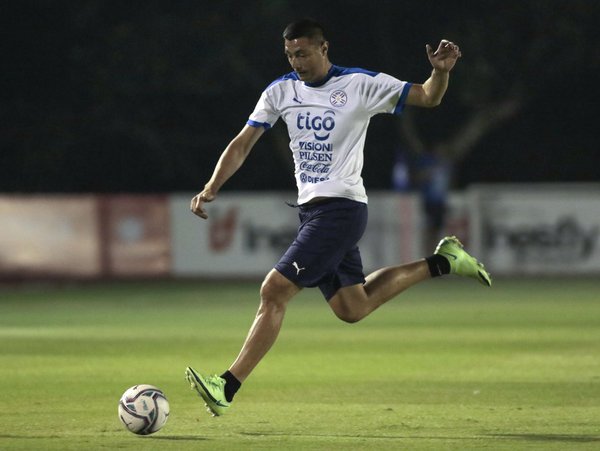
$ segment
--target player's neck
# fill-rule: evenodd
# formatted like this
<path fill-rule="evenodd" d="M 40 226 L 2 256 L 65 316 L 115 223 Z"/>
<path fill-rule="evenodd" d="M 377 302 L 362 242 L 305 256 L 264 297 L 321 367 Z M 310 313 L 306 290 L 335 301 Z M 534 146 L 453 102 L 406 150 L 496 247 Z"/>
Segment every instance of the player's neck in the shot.
<path fill-rule="evenodd" d="M 310 86 L 319 86 L 325 83 L 330 77 L 333 68 L 333 64 L 332 63 L 328 61 L 324 71 L 317 77 L 313 80 L 309 82 L 305 82 Z"/>

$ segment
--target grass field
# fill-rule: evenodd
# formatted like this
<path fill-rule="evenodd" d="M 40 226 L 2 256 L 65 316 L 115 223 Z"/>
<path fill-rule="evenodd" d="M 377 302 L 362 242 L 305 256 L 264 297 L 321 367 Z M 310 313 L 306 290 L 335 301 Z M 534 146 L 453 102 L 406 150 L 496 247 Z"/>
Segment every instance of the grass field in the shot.
<path fill-rule="evenodd" d="M 349 325 L 336 320 L 316 290 L 306 290 L 291 303 L 278 343 L 239 392 L 230 415 L 212 419 L 184 381 L 183 372 L 187 364 L 211 373 L 223 371 L 236 355 L 254 315 L 258 284 L 226 284 L 191 282 L 164 282 L 0 288 L 0 449 L 52 450 L 113 449 L 151 450 L 220 449 L 352 450 L 371 449 L 506 449 L 600 449 L 600 280 L 498 280 L 490 291 L 469 280 L 430 281 L 405 293 L 360 323 Z M 124 389 L 143 382 L 162 387 L 171 404 L 171 417 L 164 429 L 152 436 L 138 437 L 126 431 L 117 419 L 117 402 Z"/>

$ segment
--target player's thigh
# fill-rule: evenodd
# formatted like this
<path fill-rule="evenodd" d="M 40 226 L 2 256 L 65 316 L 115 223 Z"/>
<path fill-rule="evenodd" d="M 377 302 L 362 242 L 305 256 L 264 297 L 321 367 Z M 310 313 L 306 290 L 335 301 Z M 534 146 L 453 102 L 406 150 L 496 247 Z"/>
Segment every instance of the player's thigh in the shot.
<path fill-rule="evenodd" d="M 366 205 L 345 199 L 336 199 L 325 205 L 316 206 L 307 212 L 303 212 L 304 218 L 296 238 L 277 264 L 276 269 L 290 280 L 300 286 L 307 287 L 312 287 L 320 285 L 327 278 L 333 275 L 346 256 L 363 234 L 366 225 L 367 215 Z"/>
<path fill-rule="evenodd" d="M 341 288 L 365 283 L 365 278 L 363 270 L 362 260 L 358 246 L 355 246 L 347 252 L 332 271 L 321 282 L 318 286 L 326 300 L 330 300 L 337 292 Z"/>

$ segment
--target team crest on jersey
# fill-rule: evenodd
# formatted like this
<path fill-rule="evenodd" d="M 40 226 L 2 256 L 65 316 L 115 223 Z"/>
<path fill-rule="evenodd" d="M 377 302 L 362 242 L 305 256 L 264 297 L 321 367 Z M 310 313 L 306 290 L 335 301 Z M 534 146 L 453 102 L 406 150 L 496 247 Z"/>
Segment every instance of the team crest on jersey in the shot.
<path fill-rule="evenodd" d="M 336 90 L 331 93 L 330 98 L 330 102 L 333 106 L 337 107 L 341 107 L 345 105 L 347 102 L 347 94 L 342 90 Z"/>

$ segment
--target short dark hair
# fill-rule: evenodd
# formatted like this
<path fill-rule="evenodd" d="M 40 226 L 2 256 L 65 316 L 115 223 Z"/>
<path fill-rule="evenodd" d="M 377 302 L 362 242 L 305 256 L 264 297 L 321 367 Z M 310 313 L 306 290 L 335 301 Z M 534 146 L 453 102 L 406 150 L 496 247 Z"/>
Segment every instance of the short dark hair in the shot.
<path fill-rule="evenodd" d="M 304 18 L 288 24 L 283 33 L 283 38 L 287 40 L 291 40 L 305 37 L 319 42 L 320 43 L 326 41 L 325 32 L 323 26 L 313 19 L 309 18 Z"/>

